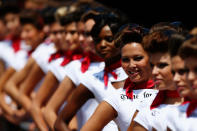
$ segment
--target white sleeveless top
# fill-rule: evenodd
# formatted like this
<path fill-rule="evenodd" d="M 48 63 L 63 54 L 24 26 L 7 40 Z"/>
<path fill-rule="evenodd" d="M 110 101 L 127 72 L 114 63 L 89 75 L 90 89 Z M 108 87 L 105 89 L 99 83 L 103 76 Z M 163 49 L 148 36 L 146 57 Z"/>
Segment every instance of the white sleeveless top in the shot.
<path fill-rule="evenodd" d="M 180 105 L 175 107 L 170 110 L 169 110 L 165 113 L 166 115 L 167 124 L 168 128 L 169 128 L 173 131 L 196 131 L 197 129 L 197 109 L 194 110 L 192 114 L 188 117 L 186 115 L 186 111 L 189 105 L 189 103 L 185 103 L 187 104 Z"/>
<path fill-rule="evenodd" d="M 118 115 L 116 119 L 114 120 L 119 127 L 120 127 L 121 131 L 126 131 L 128 128 L 130 124 L 134 114 L 137 111 L 135 110 L 139 110 L 145 107 L 150 106 L 156 95 L 157 95 L 158 91 L 153 89 L 145 89 L 133 90 L 133 100 L 129 99 L 126 95 L 126 93 L 125 89 L 121 88 L 120 87 L 119 89 L 115 91 L 114 90 L 112 94 L 103 100 L 106 101 L 108 103 L 117 111 Z"/>
<path fill-rule="evenodd" d="M 43 43 L 41 44 L 40 44 L 32 54 L 32 56 L 36 62 L 40 67 L 45 74 L 47 73 L 49 69 L 49 66 L 50 62 L 49 64 L 48 60 L 51 55 L 51 54 L 55 53 L 56 50 L 54 45 L 53 43 L 45 44 L 47 43 Z"/>
<path fill-rule="evenodd" d="M 178 105 L 174 105 L 162 104 L 158 106 L 158 107 L 151 110 L 150 107 L 145 108 L 139 111 L 139 112 L 135 118 L 134 121 L 135 121 L 148 130 L 148 131 L 152 131 L 153 128 L 157 130 L 164 131 L 168 130 L 167 129 L 167 124 L 165 116 L 166 111 L 171 110 L 171 108 L 172 108 Z"/>

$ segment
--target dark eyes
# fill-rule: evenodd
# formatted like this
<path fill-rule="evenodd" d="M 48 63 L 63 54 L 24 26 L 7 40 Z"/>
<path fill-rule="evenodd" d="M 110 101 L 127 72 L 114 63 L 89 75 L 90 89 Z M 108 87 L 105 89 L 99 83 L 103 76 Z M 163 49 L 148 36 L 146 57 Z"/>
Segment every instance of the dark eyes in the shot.
<path fill-rule="evenodd" d="M 158 67 L 158 68 L 162 69 L 169 65 L 170 64 L 165 63 L 161 63 L 157 65 Z"/>
<path fill-rule="evenodd" d="M 64 31 L 66 30 L 59 30 L 57 31 L 51 31 L 50 33 L 55 35 L 59 33 L 61 34 L 66 32 Z"/>
<path fill-rule="evenodd" d="M 162 69 L 169 65 L 168 63 L 160 63 L 156 65 L 158 68 Z M 151 68 L 153 68 L 155 65 L 152 63 L 150 63 Z"/>
<path fill-rule="evenodd" d="M 145 57 L 141 56 L 135 56 L 134 59 L 134 61 L 139 61 L 143 59 Z"/>
<path fill-rule="evenodd" d="M 102 39 L 103 41 L 103 39 L 108 42 L 110 42 L 110 43 L 114 40 L 112 36 L 106 36 L 108 37 L 100 38 L 94 38 L 94 42 L 97 43 L 101 42 Z"/>
<path fill-rule="evenodd" d="M 184 75 L 184 74 L 189 72 L 189 70 L 187 69 L 180 69 L 176 71 L 173 70 L 171 71 L 174 76 L 176 72 L 180 75 Z"/>
<path fill-rule="evenodd" d="M 129 58 L 122 58 L 122 62 L 129 62 L 130 61 Z"/>

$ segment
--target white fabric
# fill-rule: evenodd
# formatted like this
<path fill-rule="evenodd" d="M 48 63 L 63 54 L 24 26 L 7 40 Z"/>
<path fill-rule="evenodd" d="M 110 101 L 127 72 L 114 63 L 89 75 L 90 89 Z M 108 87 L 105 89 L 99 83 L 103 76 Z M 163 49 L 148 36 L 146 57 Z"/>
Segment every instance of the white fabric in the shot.
<path fill-rule="evenodd" d="M 114 120 L 119 127 L 120 127 L 121 131 L 126 131 L 128 128 L 130 124 L 134 114 L 137 111 L 135 110 L 139 110 L 142 108 L 150 106 L 151 104 L 158 92 L 158 90 L 150 89 L 145 89 L 133 90 L 133 96 L 134 94 L 133 100 L 129 99 L 126 95 L 126 93 L 125 89 L 121 88 L 117 90 L 112 92 L 110 96 L 104 99 L 104 101 L 106 101 L 108 103 L 117 111 L 118 115 L 115 120 Z"/>
<path fill-rule="evenodd" d="M 105 87 L 103 77 L 104 71 L 104 67 L 102 67 L 102 71 L 100 71 L 97 73 L 92 74 L 88 72 L 83 75 L 83 79 L 82 79 L 81 83 L 85 86 L 94 94 L 95 98 L 98 102 L 99 103 L 115 89 L 111 84 L 111 82 L 120 81 L 125 80 L 127 77 L 126 73 L 124 71 L 121 67 L 114 70 L 113 72 L 115 72 L 118 76 L 117 80 L 116 78 L 115 80 L 111 74 L 109 74 L 109 78 L 108 85 L 109 86 Z M 118 127 L 117 126 L 114 122 L 115 121 L 112 121 L 106 125 L 104 129 L 103 127 L 103 131 L 118 131 Z"/>
<path fill-rule="evenodd" d="M 49 70 L 50 71 L 55 75 L 55 76 L 60 83 L 64 78 L 66 75 L 66 70 L 65 69 L 67 65 L 63 66 L 61 66 L 62 61 L 63 63 L 64 58 L 62 57 L 60 58 L 59 58 L 55 60 L 54 59 L 51 63 L 50 61 Z"/>
<path fill-rule="evenodd" d="M 32 54 L 33 59 L 34 58 L 36 62 L 40 67 L 45 74 L 47 73 L 49 69 L 49 65 L 48 60 L 51 55 L 51 54 L 55 53 L 56 50 L 54 44 L 52 43 L 49 44 L 43 43 L 41 44 L 40 44 Z"/>
<path fill-rule="evenodd" d="M 135 121 L 141 125 L 149 131 L 152 131 L 153 128 L 160 131 L 166 131 L 167 129 L 167 123 L 165 117 L 165 113 L 166 111 L 164 110 L 168 110 L 167 111 L 171 109 L 173 107 L 177 105 L 171 105 L 163 104 L 159 106 L 158 107 L 151 110 L 148 106 L 148 108 L 141 109 L 137 115 L 134 120 Z"/>
<path fill-rule="evenodd" d="M 71 62 L 66 66 L 66 68 L 65 69 L 67 73 L 67 75 L 73 82 L 77 87 L 80 84 L 82 76 L 85 74 L 81 72 L 81 61 L 83 60 L 75 60 Z M 105 65 L 105 63 L 103 62 L 95 62 L 91 63 L 88 69 L 85 73 L 87 73 L 87 71 L 90 75 L 92 74 L 103 70 Z"/>
<path fill-rule="evenodd" d="M 166 115 L 167 124 L 168 128 L 169 128 L 173 131 L 196 131 L 197 129 L 197 109 L 190 115 L 192 116 L 187 117 L 186 115 L 186 111 L 188 107 L 189 103 L 185 103 L 187 104 L 180 105 L 169 110 L 165 113 Z"/>
<path fill-rule="evenodd" d="M 128 77 L 122 68 L 122 67 L 116 69 L 112 72 L 115 72 L 118 76 L 117 80 L 116 78 L 115 80 L 111 74 L 109 76 L 108 86 L 106 87 L 105 88 L 103 77 L 104 72 L 103 70 L 97 73 L 95 73 L 92 75 L 88 73 L 88 72 L 83 75 L 83 80 L 82 78 L 81 84 L 82 84 L 88 88 L 94 95 L 96 100 L 100 103 L 104 98 L 109 95 L 111 91 L 115 89 L 110 83 L 111 82 L 120 81 L 124 80 Z"/>
<path fill-rule="evenodd" d="M 8 67 L 9 67 L 11 62 L 13 59 L 13 53 L 14 53 L 12 48 L 11 45 L 11 41 L 3 41 L 1 42 L 0 43 L 0 59 L 2 59 L 5 63 L 7 68 Z"/>

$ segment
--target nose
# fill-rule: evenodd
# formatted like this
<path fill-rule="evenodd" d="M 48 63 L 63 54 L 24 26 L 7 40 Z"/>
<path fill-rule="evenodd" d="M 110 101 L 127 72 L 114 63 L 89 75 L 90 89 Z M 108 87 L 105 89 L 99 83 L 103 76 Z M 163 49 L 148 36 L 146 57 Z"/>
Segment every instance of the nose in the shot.
<path fill-rule="evenodd" d="M 81 33 L 79 36 L 79 41 L 80 43 L 84 43 L 85 39 L 85 38 Z"/>
<path fill-rule="evenodd" d="M 175 83 L 179 82 L 180 80 L 180 75 L 177 73 L 175 73 L 173 79 Z"/>
<path fill-rule="evenodd" d="M 23 31 L 21 33 L 21 37 L 24 41 L 27 37 L 27 33 Z"/>
<path fill-rule="evenodd" d="M 153 66 L 152 71 L 152 75 L 156 76 L 157 74 L 158 76 L 159 70 L 157 67 L 158 66 Z"/>
<path fill-rule="evenodd" d="M 131 60 L 130 59 L 129 66 L 131 68 L 135 68 L 136 66 L 136 64 Z"/>
<path fill-rule="evenodd" d="M 191 71 L 188 73 L 188 79 L 190 82 L 194 81 L 195 77 L 195 73 Z"/>
<path fill-rule="evenodd" d="M 105 49 L 106 48 L 106 44 L 105 40 L 101 40 L 101 43 L 100 41 L 99 45 L 101 49 Z"/>

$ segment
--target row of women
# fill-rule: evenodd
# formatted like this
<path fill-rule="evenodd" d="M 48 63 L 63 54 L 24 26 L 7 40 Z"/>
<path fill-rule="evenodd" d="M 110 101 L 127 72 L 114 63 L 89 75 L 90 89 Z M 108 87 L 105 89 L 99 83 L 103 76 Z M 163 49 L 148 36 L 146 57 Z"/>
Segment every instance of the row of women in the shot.
<path fill-rule="evenodd" d="M 137 24 L 130 23 L 127 17 L 120 11 L 105 7 L 99 3 L 91 2 L 77 2 L 73 3 L 68 3 L 61 7 L 52 7 L 43 9 L 42 11 L 28 10 L 19 11 L 16 7 L 8 8 L 4 8 L 4 14 L 0 16 L 1 34 L 0 51 L 1 65 L 0 88 L 0 101 L 1 117 L 13 124 L 24 128 L 25 123 L 31 123 L 27 130 L 31 130 L 38 129 L 42 131 L 52 130 L 63 131 L 79 130 L 84 131 L 136 131 L 155 130 L 164 131 L 168 130 L 177 131 L 193 131 L 197 130 L 197 85 L 197 36 L 189 34 L 191 32 L 181 27 L 181 22 L 161 22 L 152 26 L 150 30 Z"/>

